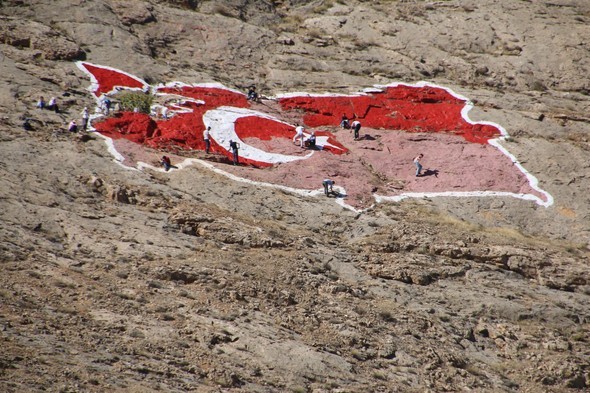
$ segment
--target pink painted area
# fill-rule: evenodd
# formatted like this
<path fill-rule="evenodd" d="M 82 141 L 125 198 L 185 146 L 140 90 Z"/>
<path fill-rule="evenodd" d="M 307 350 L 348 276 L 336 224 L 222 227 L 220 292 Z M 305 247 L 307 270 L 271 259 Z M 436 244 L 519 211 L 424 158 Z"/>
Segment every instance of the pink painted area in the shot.
<path fill-rule="evenodd" d="M 246 100 L 245 95 L 225 88 L 179 85 L 158 88 L 159 97 L 174 96 L 175 105 L 168 107 L 173 117 L 164 120 L 137 113 L 122 112 L 92 122 L 97 131 L 113 139 L 115 147 L 133 166 L 141 156 L 147 162 L 156 162 L 161 150 L 205 151 L 202 134 L 206 118 L 209 125 L 217 126 L 216 133 L 223 146 L 212 138 L 210 155 L 201 154 L 200 158 L 212 158 L 213 165 L 246 179 L 306 190 L 320 190 L 322 179 L 329 177 L 346 190 L 345 201 L 356 208 L 368 207 L 374 202 L 373 195 L 392 196 L 421 193 L 474 194 L 504 193 L 533 196 L 546 202 L 551 197 L 531 184 L 533 178 L 508 155 L 487 142 L 502 135 L 500 128 L 494 125 L 471 123 L 461 115 L 467 103 L 443 88 L 433 87 L 391 86 L 377 92 L 354 96 L 313 97 L 304 95 L 253 104 Z M 106 68 L 85 65 L 84 69 L 100 83 L 96 92 L 111 91 L 113 86 L 129 85 L 136 88 L 139 80 Z M 296 123 L 303 123 L 307 135 L 313 130 L 324 142 L 323 149 L 314 150 L 313 154 L 292 142 Z M 226 165 L 231 162 L 228 140 L 236 137 L 254 153 L 247 159 L 240 157 L 241 166 Z M 354 141 L 351 130 L 341 129 L 338 125 L 343 114 L 362 123 L 360 140 Z M 416 177 L 412 158 L 423 152 L 424 177 Z M 266 153 L 298 159 L 273 165 Z M 154 149 L 152 153 L 138 153 L 140 144 Z M 183 157 L 171 155 L 177 163 Z"/>
<path fill-rule="evenodd" d="M 393 196 L 406 193 L 459 192 L 495 191 L 531 194 L 543 198 L 542 194 L 531 187 L 526 177 L 516 169 L 512 161 L 493 146 L 470 143 L 458 136 L 438 133 L 407 133 L 402 131 L 386 132 L 370 129 L 367 134 L 361 134 L 361 140 L 354 141 L 351 132 L 342 130 L 337 132 L 337 137 L 349 147 L 349 153 L 338 157 L 322 154 L 316 154 L 309 159 L 275 167 L 271 170 L 258 171 L 240 167 L 226 168 L 227 171 L 256 181 L 279 184 L 299 189 L 317 189 L 321 187 L 321 181 L 327 177 L 335 180 L 337 185 L 344 187 L 347 193 L 347 203 L 358 208 L 365 208 L 373 203 L 372 193 L 387 196 Z M 422 161 L 424 177 L 416 177 L 413 159 L 420 152 L 425 155 Z M 297 154 L 297 147 L 287 144 L 282 146 L 284 154 Z"/>
<path fill-rule="evenodd" d="M 116 87 L 139 88 L 143 88 L 146 84 L 138 78 L 133 77 L 127 74 L 108 68 L 98 66 L 88 63 L 79 63 L 90 74 L 94 77 L 97 82 L 98 86 L 94 91 L 94 94 L 98 97 L 103 94 L 113 91 Z"/>
<path fill-rule="evenodd" d="M 389 87 L 380 92 L 375 92 L 358 96 L 325 97 L 303 96 L 284 98 L 279 100 L 283 109 L 289 111 L 305 111 L 304 122 L 310 127 L 329 126 L 334 126 L 340 123 L 342 115 L 346 115 L 350 119 L 359 120 L 364 127 L 379 128 L 391 130 L 403 130 L 407 132 L 442 132 L 461 136 L 467 141 L 477 143 L 486 143 L 491 139 L 496 138 L 502 134 L 495 126 L 480 124 L 472 124 L 465 121 L 461 113 L 467 102 L 455 97 L 442 88 L 430 87 L 415 87 L 403 85 Z"/>

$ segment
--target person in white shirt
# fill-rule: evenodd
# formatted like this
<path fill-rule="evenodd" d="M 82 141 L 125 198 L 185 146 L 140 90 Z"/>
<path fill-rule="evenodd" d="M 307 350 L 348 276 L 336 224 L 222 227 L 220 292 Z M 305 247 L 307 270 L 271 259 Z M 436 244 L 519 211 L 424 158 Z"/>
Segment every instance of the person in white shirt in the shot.
<path fill-rule="evenodd" d="M 207 154 L 209 154 L 210 148 L 210 132 L 211 128 L 209 125 L 203 132 L 203 137 L 205 144 L 205 150 Z"/>
<path fill-rule="evenodd" d="M 295 129 L 296 133 L 294 137 L 293 138 L 293 143 L 297 143 L 297 140 L 300 140 L 300 147 L 303 148 L 304 148 L 304 127 L 298 124 L 297 125 Z"/>
<path fill-rule="evenodd" d="M 85 132 L 87 129 L 87 128 L 89 120 L 89 112 L 87 107 L 85 107 L 81 113 L 82 117 L 82 128 Z"/>
<path fill-rule="evenodd" d="M 56 98 L 54 97 L 52 97 L 49 102 L 47 106 L 45 107 L 50 110 L 54 110 L 56 114 L 57 113 L 59 112 Z"/>
<path fill-rule="evenodd" d="M 422 167 L 420 161 L 423 157 L 423 155 L 421 152 L 419 155 L 415 157 L 413 161 L 416 167 L 416 175 L 414 176 L 418 177 L 421 175 Z"/>
<path fill-rule="evenodd" d="M 359 138 L 359 132 L 361 127 L 361 123 L 357 120 L 355 120 L 351 125 L 352 130 L 353 128 L 354 134 L 354 140 L 358 140 Z"/>

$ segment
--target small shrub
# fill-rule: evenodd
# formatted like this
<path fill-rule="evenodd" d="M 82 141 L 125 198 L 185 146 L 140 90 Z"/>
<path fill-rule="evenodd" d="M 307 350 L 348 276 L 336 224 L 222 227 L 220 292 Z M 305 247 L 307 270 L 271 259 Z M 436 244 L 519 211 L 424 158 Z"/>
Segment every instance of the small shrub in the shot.
<path fill-rule="evenodd" d="M 150 114 L 150 109 L 154 99 L 153 95 L 142 92 L 126 92 L 117 97 L 120 104 L 121 110 L 126 111 L 132 111 L 136 108 L 142 113 Z"/>

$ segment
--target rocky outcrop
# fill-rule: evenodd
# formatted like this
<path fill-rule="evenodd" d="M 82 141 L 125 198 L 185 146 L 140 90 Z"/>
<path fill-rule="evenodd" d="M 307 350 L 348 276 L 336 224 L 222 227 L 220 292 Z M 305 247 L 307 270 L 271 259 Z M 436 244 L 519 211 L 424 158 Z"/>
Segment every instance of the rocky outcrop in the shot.
<path fill-rule="evenodd" d="M 6 44 L 22 50 L 29 50 L 32 57 L 40 56 L 44 59 L 49 60 L 63 60 L 67 61 L 78 60 L 83 60 L 87 54 L 71 39 L 61 32 L 36 22 L 30 21 L 25 22 L 6 17 L 0 17 L 1 24 L 0 29 L 0 41 Z"/>

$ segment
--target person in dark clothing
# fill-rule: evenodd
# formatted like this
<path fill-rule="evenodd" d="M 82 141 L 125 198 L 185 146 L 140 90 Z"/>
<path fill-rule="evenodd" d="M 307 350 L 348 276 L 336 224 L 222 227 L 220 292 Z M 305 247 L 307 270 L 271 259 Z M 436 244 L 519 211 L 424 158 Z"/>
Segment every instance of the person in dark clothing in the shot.
<path fill-rule="evenodd" d="M 172 167 L 170 158 L 169 157 L 164 155 L 161 159 L 161 166 L 162 164 L 167 172 L 171 167 Z"/>
<path fill-rule="evenodd" d="M 31 120 L 33 120 L 29 118 L 25 118 L 23 124 L 23 126 L 24 130 L 28 131 L 32 131 L 34 129 L 31 123 Z"/>
<path fill-rule="evenodd" d="M 305 142 L 305 146 L 309 148 L 310 149 L 315 149 L 316 147 L 316 137 L 314 132 L 312 132 L 310 136 Z"/>
<path fill-rule="evenodd" d="M 233 165 L 238 165 L 239 163 L 239 157 L 238 155 L 239 145 L 237 142 L 230 140 L 230 150 L 232 151 L 233 157 Z"/>
<path fill-rule="evenodd" d="M 349 129 L 350 127 L 350 125 L 348 117 L 344 114 L 343 113 L 341 120 L 340 126 L 345 129 Z"/>
<path fill-rule="evenodd" d="M 258 94 L 256 91 L 256 87 L 253 85 L 248 88 L 247 99 L 252 101 L 256 101 L 258 98 Z"/>

